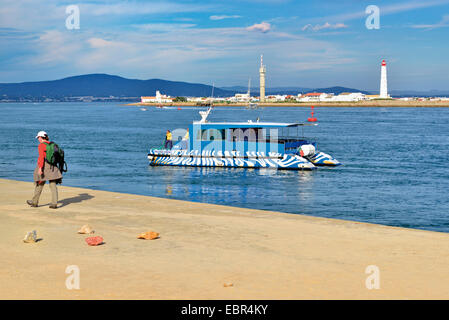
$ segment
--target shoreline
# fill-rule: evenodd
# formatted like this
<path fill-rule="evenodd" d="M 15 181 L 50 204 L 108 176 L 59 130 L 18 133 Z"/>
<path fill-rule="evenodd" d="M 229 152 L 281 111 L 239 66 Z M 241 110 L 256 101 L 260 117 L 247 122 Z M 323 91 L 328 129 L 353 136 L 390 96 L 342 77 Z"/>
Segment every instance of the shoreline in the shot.
<path fill-rule="evenodd" d="M 58 210 L 49 209 L 50 192 L 47 184 L 43 191 L 39 208 L 31 208 L 24 203 L 32 195 L 33 183 L 0 178 L 0 218 L 2 259 L 0 263 L 0 299 L 449 299 L 449 289 L 445 280 L 449 278 L 449 234 L 445 233 L 275 212 L 200 203 L 138 195 L 59 186 L 60 201 Z M 90 224 L 105 240 L 105 245 L 89 248 L 77 230 L 84 224 Z M 80 290 L 69 290 L 64 286 L 68 275 L 64 272 L 68 265 L 78 265 L 80 269 Z M 380 289 L 368 290 L 365 286 L 367 275 L 364 270 L 370 265 L 378 265 L 380 272 Z M 137 240 L 137 234 L 150 230 L 161 233 L 158 240 Z M 26 232 L 36 230 L 41 241 L 26 245 L 22 240 Z"/>
<path fill-rule="evenodd" d="M 348 102 L 309 102 L 287 103 L 258 103 L 259 107 L 305 107 L 310 108 L 311 106 L 318 107 L 384 107 L 411 107 L 415 108 L 426 107 L 438 107 L 445 108 L 449 107 L 449 101 L 409 101 L 387 100 L 376 100 L 372 101 Z M 155 107 L 160 105 L 165 106 L 173 106 L 180 107 L 184 106 L 207 107 L 203 105 L 199 105 L 195 103 L 146 103 L 142 103 L 134 103 L 122 104 L 126 106 Z M 246 107 L 247 103 L 214 103 L 213 106 L 226 107 Z"/>

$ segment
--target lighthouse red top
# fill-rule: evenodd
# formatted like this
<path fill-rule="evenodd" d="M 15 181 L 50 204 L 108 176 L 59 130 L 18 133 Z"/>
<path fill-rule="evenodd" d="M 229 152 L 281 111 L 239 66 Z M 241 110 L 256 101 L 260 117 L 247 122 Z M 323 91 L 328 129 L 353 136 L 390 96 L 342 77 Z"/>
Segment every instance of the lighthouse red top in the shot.
<path fill-rule="evenodd" d="M 382 60 L 382 66 L 386 66 L 386 64 L 385 60 Z"/>

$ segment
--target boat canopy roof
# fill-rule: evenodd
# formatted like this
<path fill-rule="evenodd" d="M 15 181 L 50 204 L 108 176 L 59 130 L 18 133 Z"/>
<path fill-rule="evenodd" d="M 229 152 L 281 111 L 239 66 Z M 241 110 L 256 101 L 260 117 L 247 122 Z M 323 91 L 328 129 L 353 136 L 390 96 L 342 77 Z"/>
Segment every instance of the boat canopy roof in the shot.
<path fill-rule="evenodd" d="M 201 127 L 206 128 L 224 129 L 231 128 L 233 129 L 238 128 L 277 128 L 287 127 L 310 126 L 316 126 L 316 123 L 289 123 L 267 122 L 250 122 L 252 121 L 246 122 L 210 122 L 202 123 L 198 122 L 193 122 L 193 125 L 201 125 Z"/>

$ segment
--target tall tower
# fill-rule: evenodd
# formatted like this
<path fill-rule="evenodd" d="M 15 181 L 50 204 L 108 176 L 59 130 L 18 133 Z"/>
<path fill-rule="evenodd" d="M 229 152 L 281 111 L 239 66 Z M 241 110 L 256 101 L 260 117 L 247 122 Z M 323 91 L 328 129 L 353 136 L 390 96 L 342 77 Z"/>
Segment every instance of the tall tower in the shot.
<path fill-rule="evenodd" d="M 387 69 L 385 60 L 382 60 L 381 68 L 381 72 L 380 91 L 380 98 L 389 98 L 387 87 Z"/>
<path fill-rule="evenodd" d="M 261 55 L 261 63 L 259 71 L 260 75 L 260 102 L 264 102 L 265 100 L 265 76 L 266 70 L 264 65 L 263 64 L 263 55 Z"/>

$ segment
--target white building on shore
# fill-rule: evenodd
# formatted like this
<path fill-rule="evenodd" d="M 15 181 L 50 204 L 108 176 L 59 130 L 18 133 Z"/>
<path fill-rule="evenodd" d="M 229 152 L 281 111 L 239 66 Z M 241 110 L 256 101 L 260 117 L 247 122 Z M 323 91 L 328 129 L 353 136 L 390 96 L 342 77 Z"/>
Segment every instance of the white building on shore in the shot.
<path fill-rule="evenodd" d="M 142 96 L 141 98 L 141 102 L 144 103 L 168 103 L 173 102 L 174 98 L 166 95 L 162 95 L 158 89 L 156 92 L 156 96 Z"/>
<path fill-rule="evenodd" d="M 301 102 L 318 102 L 327 100 L 330 98 L 331 94 L 319 92 L 310 92 L 312 93 L 300 94 L 299 93 L 297 100 Z"/>
<path fill-rule="evenodd" d="M 235 94 L 234 98 L 236 102 L 246 102 L 250 101 L 250 94 L 248 93 L 239 93 Z"/>
<path fill-rule="evenodd" d="M 333 97 L 332 100 L 332 101 L 341 102 L 354 102 L 358 101 L 365 100 L 367 99 L 365 95 L 365 94 L 358 92 L 343 92 L 345 93 L 341 93 L 338 95 Z"/>
<path fill-rule="evenodd" d="M 303 94 L 299 94 L 296 100 L 299 102 L 354 102 L 363 100 L 367 100 L 366 95 L 360 92 L 344 92 L 337 95 L 333 93 L 312 92 L 312 93 Z"/>

